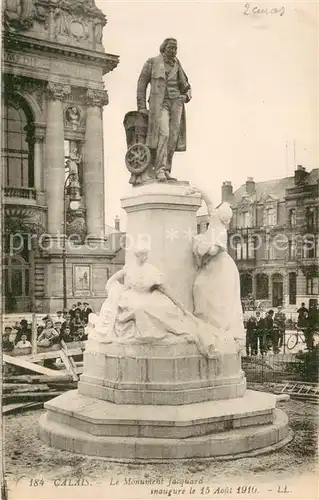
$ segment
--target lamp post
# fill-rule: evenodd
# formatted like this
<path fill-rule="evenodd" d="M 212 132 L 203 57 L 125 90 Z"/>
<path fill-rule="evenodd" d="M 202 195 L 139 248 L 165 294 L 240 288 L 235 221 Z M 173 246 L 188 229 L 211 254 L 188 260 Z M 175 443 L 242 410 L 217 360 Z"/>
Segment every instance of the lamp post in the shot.
<path fill-rule="evenodd" d="M 63 293 L 63 309 L 67 309 L 67 283 L 66 272 L 67 254 L 67 250 L 66 246 L 67 240 L 66 227 L 67 229 L 67 202 L 68 190 L 71 174 L 66 177 L 64 184 L 63 201 L 63 227 L 62 250 L 62 271 Z M 76 210 L 80 207 L 80 202 L 78 198 L 72 199 L 71 194 L 69 198 L 70 204 L 70 209 Z"/>
<path fill-rule="evenodd" d="M 63 309 L 67 309 L 67 293 L 66 272 L 66 260 L 67 256 L 66 247 L 66 219 L 67 211 L 66 207 L 67 199 L 67 190 L 69 178 L 69 174 L 64 182 L 63 203 L 63 227 L 62 250 L 62 257 L 63 291 Z"/>

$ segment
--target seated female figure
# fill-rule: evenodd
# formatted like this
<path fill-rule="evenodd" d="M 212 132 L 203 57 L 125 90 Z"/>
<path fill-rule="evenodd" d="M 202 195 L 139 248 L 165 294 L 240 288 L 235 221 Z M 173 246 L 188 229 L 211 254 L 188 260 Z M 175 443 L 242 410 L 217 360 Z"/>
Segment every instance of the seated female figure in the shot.
<path fill-rule="evenodd" d="M 129 265 L 125 265 L 123 269 L 114 274 L 108 281 L 106 287 L 108 296 L 103 305 L 99 315 L 89 314 L 89 339 L 94 338 L 101 342 L 118 342 L 123 343 L 132 342 L 151 343 L 164 341 L 172 342 L 176 341 L 176 337 L 184 338 L 187 342 L 195 342 L 199 351 L 207 357 L 217 357 L 215 340 L 217 340 L 216 329 L 197 318 L 187 310 L 181 302 L 173 296 L 171 291 L 164 282 L 163 274 L 154 266 L 147 262 L 148 254 L 147 249 L 138 249 L 135 253 L 136 261 Z"/>

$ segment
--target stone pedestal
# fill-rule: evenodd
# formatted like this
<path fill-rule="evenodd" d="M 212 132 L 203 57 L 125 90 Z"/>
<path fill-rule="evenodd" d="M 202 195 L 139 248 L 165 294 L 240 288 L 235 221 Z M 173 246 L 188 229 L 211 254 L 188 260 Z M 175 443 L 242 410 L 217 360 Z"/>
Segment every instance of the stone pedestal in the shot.
<path fill-rule="evenodd" d="M 88 341 L 84 357 L 84 371 L 76 391 L 70 391 L 44 404 L 47 411 L 40 419 L 40 439 L 53 446 L 74 452 L 120 460 L 145 460 L 149 461 L 249 455 L 267 451 L 287 443 L 291 437 L 289 432 L 287 416 L 276 408 L 276 395 L 246 390 L 246 380 L 241 369 L 240 356 L 236 353 L 225 354 L 220 359 L 209 360 L 199 354 L 194 344 L 181 342 L 154 345 L 128 344 L 100 344 L 94 341 Z"/>
<path fill-rule="evenodd" d="M 173 334 L 164 340 L 145 343 L 140 339 L 125 340 L 104 344 L 94 340 L 89 336 L 84 355 L 84 370 L 76 391 L 70 391 L 45 404 L 47 413 L 40 418 L 40 438 L 47 443 L 69 451 L 118 460 L 145 460 L 149 461 L 248 455 L 266 451 L 284 444 L 290 439 L 287 416 L 276 408 L 276 396 L 259 392 L 246 391 L 246 380 L 241 367 L 241 360 L 236 343 L 228 345 L 227 351 L 212 360 L 200 354 L 195 344 Z M 196 211 L 200 204 L 199 196 L 186 196 L 187 183 L 151 183 L 133 188 L 121 202 L 128 215 L 128 233 L 126 263 L 134 257 L 134 248 L 143 242 L 150 247 L 149 260 L 163 272 L 174 293 L 192 310 L 192 289 L 195 272 L 192 255 L 192 237 L 196 232 Z"/>
<path fill-rule="evenodd" d="M 132 187 L 130 192 L 122 199 L 122 206 L 127 214 L 127 233 L 126 238 L 127 246 L 125 259 L 127 264 L 134 256 L 134 247 L 144 242 L 150 246 L 149 262 L 154 265 L 163 272 L 167 283 L 172 289 L 177 297 L 182 301 L 189 310 L 193 311 L 192 289 L 195 276 L 195 269 L 192 250 L 192 237 L 196 235 L 197 222 L 196 213 L 201 204 L 200 195 L 185 195 L 189 184 L 181 182 L 170 182 L 165 183 L 151 182 L 140 186 Z"/>
<path fill-rule="evenodd" d="M 202 356 L 199 352 L 195 344 L 176 339 L 172 342 L 163 342 L 156 344 L 100 344 L 95 341 L 88 341 L 84 355 L 84 361 L 85 369 L 78 386 L 79 393 L 118 404 L 155 405 L 179 405 L 195 403 L 204 401 L 234 398 L 243 396 L 246 389 L 246 380 L 241 369 L 241 361 L 238 352 L 228 353 L 217 359 L 209 359 Z"/>

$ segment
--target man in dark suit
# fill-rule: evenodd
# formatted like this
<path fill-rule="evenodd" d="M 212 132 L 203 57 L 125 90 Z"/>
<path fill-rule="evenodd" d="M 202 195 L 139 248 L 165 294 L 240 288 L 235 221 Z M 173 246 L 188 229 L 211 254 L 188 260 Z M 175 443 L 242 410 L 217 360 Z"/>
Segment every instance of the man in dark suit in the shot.
<path fill-rule="evenodd" d="M 267 313 L 267 314 L 264 320 L 265 343 L 265 349 L 266 351 L 273 347 L 274 352 L 276 352 L 278 348 L 277 346 L 278 342 L 278 335 L 277 331 L 278 330 L 274 331 L 274 327 L 273 320 L 274 312 L 271 308 Z"/>
<path fill-rule="evenodd" d="M 279 353 L 279 349 L 283 346 L 286 324 L 286 316 L 283 312 L 282 310 L 282 306 L 278 306 L 278 309 L 274 316 L 274 329 L 277 329 L 278 333 L 278 351 Z"/>
<path fill-rule="evenodd" d="M 255 326 L 256 330 L 257 348 L 256 350 L 258 354 L 258 343 L 259 345 L 260 354 L 265 354 L 265 349 L 264 328 L 264 320 L 261 316 L 261 315 L 260 311 L 256 311 L 256 324 Z"/>
<path fill-rule="evenodd" d="M 85 302 L 83 304 L 84 306 L 81 313 L 81 318 L 82 320 L 86 325 L 88 322 L 89 313 L 90 314 L 93 312 L 89 305 L 89 303 Z"/>
<path fill-rule="evenodd" d="M 73 320 L 75 316 L 75 312 L 77 307 L 76 304 L 73 304 L 71 309 L 69 310 L 70 320 Z"/>
<path fill-rule="evenodd" d="M 246 329 L 246 355 L 248 356 L 257 354 L 257 321 L 255 317 L 251 315 L 248 319 Z"/>

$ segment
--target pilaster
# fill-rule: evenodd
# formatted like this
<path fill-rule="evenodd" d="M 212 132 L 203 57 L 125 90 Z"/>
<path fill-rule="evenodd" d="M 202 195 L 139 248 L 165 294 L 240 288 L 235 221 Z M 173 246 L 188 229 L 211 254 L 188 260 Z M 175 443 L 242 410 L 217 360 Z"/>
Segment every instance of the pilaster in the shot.
<path fill-rule="evenodd" d="M 47 88 L 47 94 L 48 98 L 47 107 L 47 123 L 46 146 L 46 186 L 48 213 L 48 233 L 55 234 L 61 230 L 61 224 L 63 220 L 64 188 L 65 171 L 64 158 L 64 135 L 63 112 L 62 100 L 71 92 L 71 86 L 53 82 L 49 82 Z"/>
<path fill-rule="evenodd" d="M 90 239 L 103 238 L 105 233 L 104 204 L 104 175 L 103 142 L 103 132 L 102 107 L 108 103 L 107 91 L 100 90 L 88 89 L 87 94 L 86 130 L 84 148 L 84 158 L 83 183 L 85 195 L 86 212 L 87 232 Z"/>

